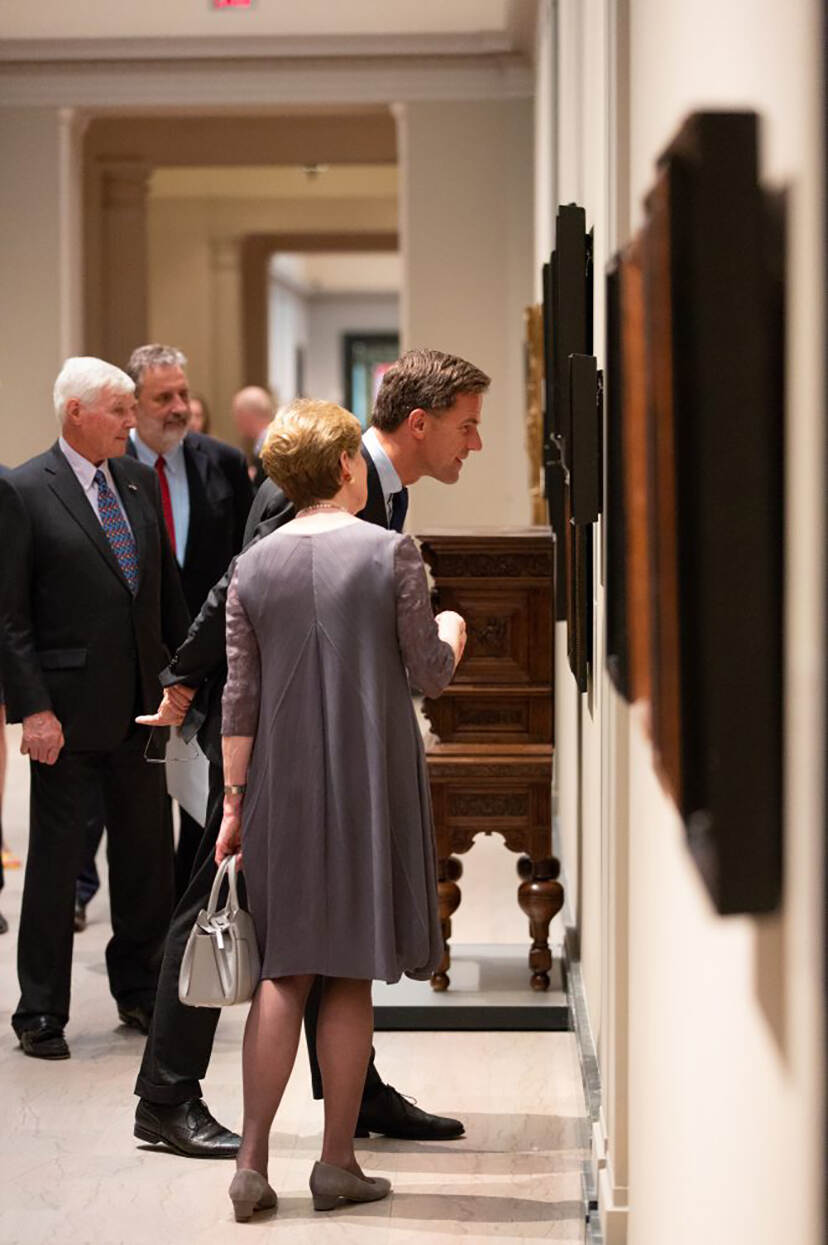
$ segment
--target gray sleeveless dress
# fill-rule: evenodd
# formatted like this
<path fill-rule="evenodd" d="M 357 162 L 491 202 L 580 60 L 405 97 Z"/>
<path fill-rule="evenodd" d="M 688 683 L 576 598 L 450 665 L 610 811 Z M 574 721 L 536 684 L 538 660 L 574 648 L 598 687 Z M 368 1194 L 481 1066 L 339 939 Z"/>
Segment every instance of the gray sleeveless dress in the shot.
<path fill-rule="evenodd" d="M 452 678 L 454 654 L 438 636 L 430 605 L 424 567 L 412 539 L 362 521 L 311 535 L 287 526 L 267 536 L 240 556 L 227 601 L 228 676 L 223 701 L 223 734 L 255 736 L 242 817 L 242 843 L 248 898 L 262 952 L 262 978 L 308 973 L 394 982 L 403 974 L 427 979 L 441 958 L 432 821 L 425 758 L 407 678 L 429 696 L 438 695 Z"/>

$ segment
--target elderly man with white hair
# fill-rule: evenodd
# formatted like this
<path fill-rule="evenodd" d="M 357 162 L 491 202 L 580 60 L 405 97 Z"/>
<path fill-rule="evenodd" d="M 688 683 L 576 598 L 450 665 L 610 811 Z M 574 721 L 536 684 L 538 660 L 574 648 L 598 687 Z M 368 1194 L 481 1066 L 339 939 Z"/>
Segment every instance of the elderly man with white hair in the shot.
<path fill-rule="evenodd" d="M 63 1033 L 69 1014 L 75 884 L 90 808 L 102 799 L 106 817 L 113 935 L 105 953 L 110 986 L 122 1024 L 146 1031 L 152 1011 L 162 948 L 173 900 L 172 845 L 161 766 L 147 764 L 144 753 L 162 743 L 133 720 L 158 704 L 158 675 L 187 632 L 188 613 L 167 534 L 157 473 L 125 455 L 135 407 L 134 383 L 123 371 L 96 358 L 67 359 L 54 386 L 54 401 L 61 432 L 55 445 L 0 480 L 0 531 L 15 533 L 0 549 L 0 623 L 5 630 L 4 681 L 9 721 L 22 723 L 22 750 L 31 760 L 30 838 L 19 931 L 18 964 L 21 998 L 11 1022 L 26 1055 L 57 1060 L 70 1054 Z"/>

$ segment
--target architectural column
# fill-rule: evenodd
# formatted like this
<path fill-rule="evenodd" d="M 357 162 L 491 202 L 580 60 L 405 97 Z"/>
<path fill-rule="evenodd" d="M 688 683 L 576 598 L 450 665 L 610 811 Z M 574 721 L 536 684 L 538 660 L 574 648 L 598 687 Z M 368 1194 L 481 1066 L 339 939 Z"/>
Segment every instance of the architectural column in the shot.
<path fill-rule="evenodd" d="M 210 393 L 212 398 L 216 435 L 226 435 L 234 443 L 237 435 L 230 421 L 230 407 L 233 395 L 245 383 L 242 355 L 241 242 L 234 236 L 212 239 L 210 249 L 210 298 L 211 320 L 210 329 L 211 351 Z"/>
<path fill-rule="evenodd" d="M 106 359 L 123 368 L 135 346 L 145 343 L 148 335 L 147 292 L 148 281 L 147 194 L 150 166 L 141 159 L 105 162 L 101 169 L 101 254 L 100 285 L 101 317 L 100 328 L 101 352 Z"/>
<path fill-rule="evenodd" d="M 482 430 L 485 453 L 471 456 L 458 483 L 449 491 L 433 480 L 421 480 L 411 498 L 410 530 L 449 523 L 461 512 L 470 525 L 523 525 L 530 521 L 525 443 L 524 309 L 533 299 L 533 107 L 530 99 L 509 100 L 409 102 L 396 109 L 400 176 L 399 215 L 403 276 L 401 306 L 402 339 L 406 347 L 433 347 L 463 356 L 492 375 L 492 388 L 485 400 Z M 486 150 L 486 160 L 471 159 L 469 152 Z"/>
<path fill-rule="evenodd" d="M 49 446 L 56 433 L 50 389 L 64 357 L 81 350 L 79 269 L 81 250 L 79 199 L 80 190 L 79 147 L 84 118 L 72 109 L 25 108 L 0 110 L 0 167 L 17 171 L 0 179 L 0 273 L 0 461 L 13 466 Z"/>

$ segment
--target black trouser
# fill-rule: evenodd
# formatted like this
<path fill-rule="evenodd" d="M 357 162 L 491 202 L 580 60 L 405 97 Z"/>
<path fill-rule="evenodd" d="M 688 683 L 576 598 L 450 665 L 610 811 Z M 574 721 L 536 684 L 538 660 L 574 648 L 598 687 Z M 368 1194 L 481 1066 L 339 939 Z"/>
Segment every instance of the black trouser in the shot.
<path fill-rule="evenodd" d="M 181 806 L 180 811 L 180 832 L 174 860 L 175 896 L 176 904 L 183 897 L 188 885 L 203 832 L 202 826 Z M 100 881 L 96 864 L 96 856 L 104 828 L 104 816 L 102 808 L 89 816 L 86 847 L 77 879 L 76 895 L 78 902 L 86 906 L 99 890 Z"/>
<path fill-rule="evenodd" d="M 202 827 L 183 807 L 179 807 L 179 836 L 175 854 L 175 885 L 176 905 L 183 898 L 192 875 L 204 832 Z"/>
<path fill-rule="evenodd" d="M 210 765 L 210 789 L 205 827 L 196 856 L 189 884 L 175 911 L 166 941 L 152 1023 L 134 1093 L 156 1104 L 176 1105 L 201 1095 L 200 1081 L 206 1075 L 220 1010 L 182 1005 L 178 996 L 178 981 L 181 962 L 188 937 L 199 912 L 206 904 L 216 871 L 214 860 L 215 846 L 222 819 L 223 777 L 219 767 Z M 311 991 L 305 1011 L 305 1030 L 310 1062 L 314 1098 L 322 1098 L 322 1083 L 316 1053 L 316 1030 L 323 979 L 319 977 Z M 383 1084 L 374 1068 L 373 1051 L 366 1077 L 364 1097 L 371 1097 Z"/>
<path fill-rule="evenodd" d="M 12 1023 L 18 1035 L 38 1016 L 48 1016 L 61 1025 L 68 1021 L 76 880 L 86 845 L 88 817 L 102 795 L 108 835 L 107 845 L 113 934 L 105 953 L 111 992 L 121 1007 L 153 1005 L 162 950 L 173 900 L 172 834 L 166 805 L 163 768 L 144 761 L 145 732 L 135 729 L 119 747 L 108 752 L 74 752 L 64 749 L 54 766 L 31 762 L 30 833 L 18 941 L 18 972 L 22 995 Z"/>
<path fill-rule="evenodd" d="M 100 881 L 96 862 L 96 858 L 105 827 L 105 817 L 101 800 L 98 800 L 95 809 L 88 815 L 84 853 L 76 884 L 76 900 L 85 907 L 100 889 Z"/>

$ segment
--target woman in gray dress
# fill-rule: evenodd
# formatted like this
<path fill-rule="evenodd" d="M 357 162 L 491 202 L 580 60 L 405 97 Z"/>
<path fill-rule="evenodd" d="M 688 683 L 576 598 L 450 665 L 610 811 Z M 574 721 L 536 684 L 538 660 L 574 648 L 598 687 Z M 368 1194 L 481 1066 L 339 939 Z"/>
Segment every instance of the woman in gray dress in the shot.
<path fill-rule="evenodd" d="M 371 981 L 429 977 L 442 955 L 427 769 L 408 682 L 434 697 L 448 685 L 465 643 L 465 626 L 458 614 L 432 615 L 424 567 L 412 539 L 354 518 L 366 504 L 367 488 L 359 422 L 334 404 L 297 400 L 275 417 L 263 449 L 264 467 L 295 505 L 297 517 L 240 555 L 227 598 L 228 675 L 223 704 L 225 812 L 216 852 L 217 861 L 242 846 L 249 904 L 262 954 L 262 979 L 249 1013 L 243 1046 L 244 1124 L 237 1171 L 230 1192 L 238 1219 L 277 1202 L 266 1180 L 269 1131 L 293 1065 L 307 993 L 317 975 L 325 979 L 316 1040 L 326 1104 L 323 1148 L 310 1180 L 316 1210 L 332 1209 L 342 1196 L 352 1201 L 378 1200 L 391 1189 L 388 1180 L 364 1178 L 354 1155 L 353 1136 L 372 1040 Z"/>

